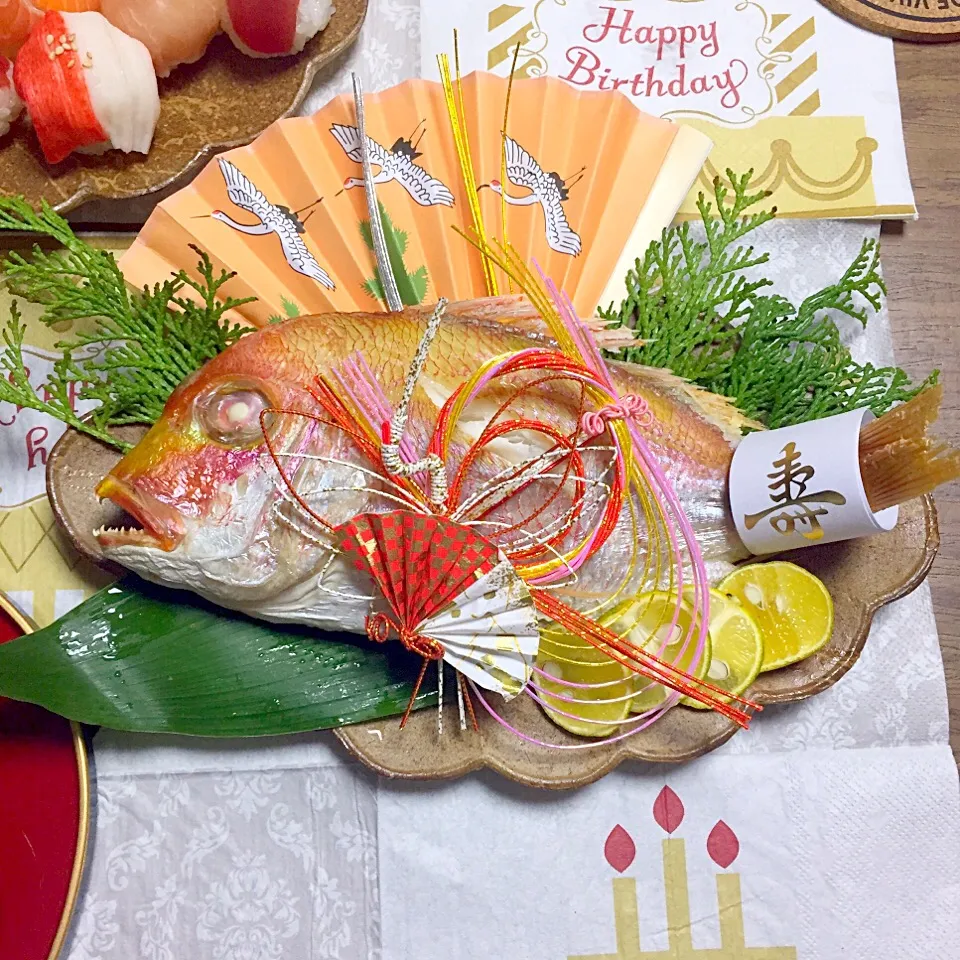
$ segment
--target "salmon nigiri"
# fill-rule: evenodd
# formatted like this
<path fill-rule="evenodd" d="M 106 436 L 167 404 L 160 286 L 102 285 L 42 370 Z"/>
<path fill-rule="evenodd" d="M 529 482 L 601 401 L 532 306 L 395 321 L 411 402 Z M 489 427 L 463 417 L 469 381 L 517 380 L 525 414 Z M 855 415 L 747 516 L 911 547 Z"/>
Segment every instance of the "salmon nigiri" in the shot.
<path fill-rule="evenodd" d="M 36 25 L 17 56 L 14 69 L 15 85 L 26 106 L 48 163 L 59 163 L 73 151 L 100 152 L 110 149 L 148 153 L 160 111 L 157 83 L 149 53 L 143 44 L 109 24 L 101 14 L 93 12 L 65 13 L 50 11 Z"/>
<path fill-rule="evenodd" d="M 101 12 L 115 26 L 143 43 L 150 52 L 157 75 L 164 78 L 179 64 L 195 62 L 203 55 L 212 38 L 219 30 L 224 0 L 102 0 Z"/>
<path fill-rule="evenodd" d="M 13 64 L 4 56 L 0 54 L 0 137 L 4 136 L 9 130 L 11 125 L 17 118 L 23 110 L 23 103 L 16 91 L 13 81 Z"/>
<path fill-rule="evenodd" d="M 96 12 L 100 10 L 101 6 L 101 0 L 33 0 L 34 4 L 43 11 L 54 10 L 62 12 Z"/>
<path fill-rule="evenodd" d="M 238 48 L 248 55 L 259 57 L 282 56 L 300 52 L 308 41 L 326 26 L 335 9 L 331 0 L 273 0 L 268 9 L 260 0 L 225 0 L 223 27 Z"/>
<path fill-rule="evenodd" d="M 0 54 L 9 58 L 13 58 L 30 33 L 33 26 L 43 14 L 28 0 L 0 0 Z"/>

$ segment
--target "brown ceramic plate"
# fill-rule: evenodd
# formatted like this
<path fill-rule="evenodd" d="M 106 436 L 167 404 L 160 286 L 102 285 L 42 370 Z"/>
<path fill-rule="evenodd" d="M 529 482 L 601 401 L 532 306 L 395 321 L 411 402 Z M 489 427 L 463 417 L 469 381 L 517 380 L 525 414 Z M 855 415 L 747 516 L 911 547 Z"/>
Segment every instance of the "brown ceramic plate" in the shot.
<path fill-rule="evenodd" d="M 476 768 L 489 767 L 520 783 L 551 788 L 565 788 L 589 784 L 627 759 L 679 763 L 702 755 L 727 741 L 738 729 L 734 723 L 713 712 L 676 707 L 648 730 L 619 743 L 582 749 L 588 742 L 556 727 L 529 698 L 521 697 L 499 709 L 510 722 L 533 738 L 571 749 L 556 750 L 528 745 L 480 711 L 480 731 L 461 733 L 454 722 L 445 723 L 443 739 L 438 739 L 435 711 L 429 709 L 413 715 L 402 733 L 395 721 L 379 721 L 340 728 L 335 733 L 353 754 L 384 776 L 431 779 L 458 777 Z M 940 546 L 936 512 L 931 496 L 902 505 L 898 525 L 891 533 L 849 542 L 805 549 L 785 556 L 821 577 L 835 600 L 835 622 L 832 640 L 816 655 L 789 667 L 761 675 L 747 695 L 763 705 L 803 700 L 830 687 L 854 665 L 866 641 L 873 615 L 880 607 L 909 593 L 924 579 Z M 69 430 L 50 454 L 47 473 L 48 492 L 56 515 L 79 550 L 96 560 L 103 557 L 91 532 L 101 524 L 117 524 L 117 507 L 97 503 L 93 487 L 117 463 L 117 452 Z M 126 428 L 118 433 L 133 442 L 142 434 L 142 428 Z M 753 723 L 763 724 L 762 713 Z"/>
<path fill-rule="evenodd" d="M 0 191 L 9 194 L 22 194 L 34 206 L 45 200 L 63 213 L 93 199 L 131 199 L 174 184 L 221 151 L 250 142 L 275 121 L 296 111 L 308 92 L 315 74 L 344 50 L 356 37 L 366 15 L 367 0 L 337 0 L 335 12 L 326 28 L 297 56 L 273 59 L 248 58 L 239 52 L 225 35 L 217 36 L 200 62 L 177 68 L 170 77 L 160 80 L 161 115 L 149 155 L 111 152 L 99 157 L 72 156 L 62 163 L 50 166 L 44 160 L 35 136 L 22 119 L 7 137 L 0 139 Z"/>

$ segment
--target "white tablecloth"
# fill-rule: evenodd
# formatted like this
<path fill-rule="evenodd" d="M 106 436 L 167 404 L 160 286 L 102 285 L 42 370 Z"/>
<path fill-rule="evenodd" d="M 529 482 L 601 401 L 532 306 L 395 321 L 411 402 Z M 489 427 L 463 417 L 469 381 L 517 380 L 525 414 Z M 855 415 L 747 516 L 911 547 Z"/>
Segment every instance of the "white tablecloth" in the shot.
<path fill-rule="evenodd" d="M 94 822 L 82 897 L 66 952 L 70 960 L 307 960 L 322 958 L 554 960 L 580 955 L 601 958 L 694 957 L 743 931 L 744 945 L 728 945 L 714 957 L 925 959 L 954 957 L 960 938 L 960 887 L 956 855 L 960 833 L 956 768 L 948 747 L 945 685 L 929 591 L 924 587 L 879 613 L 860 662 L 834 688 L 804 703 L 765 711 L 752 728 L 709 757 L 677 770 L 633 765 L 576 794 L 544 795 L 480 773 L 455 784 L 393 785 L 351 763 L 329 734 L 233 743 L 98 733 L 94 743 Z M 774 254 L 768 271 L 779 292 L 795 300 L 837 278 L 876 226 L 858 223 L 786 221 L 765 227 L 759 240 Z M 369 91 L 414 75 L 419 65 L 417 0 L 372 0 L 359 44 L 335 71 L 320 78 L 307 109 L 348 88 L 350 69 L 360 70 Z M 865 331 L 843 324 L 857 357 L 892 361 L 888 320 L 882 313 Z M 739 839 L 739 858 L 713 885 L 719 862 L 706 857 L 711 826 L 721 818 Z M 666 783 L 686 807 L 683 821 L 669 836 L 652 815 L 654 800 Z M 605 840 L 619 824 L 636 845 L 635 859 L 614 868 L 605 856 Z M 670 919 L 685 901 L 690 921 L 686 935 Z"/>

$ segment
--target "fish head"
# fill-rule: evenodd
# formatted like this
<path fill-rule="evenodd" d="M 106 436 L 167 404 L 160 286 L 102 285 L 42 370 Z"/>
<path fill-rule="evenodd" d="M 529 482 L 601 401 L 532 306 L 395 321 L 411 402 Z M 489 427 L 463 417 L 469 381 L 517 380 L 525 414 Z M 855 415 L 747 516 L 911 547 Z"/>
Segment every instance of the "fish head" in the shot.
<path fill-rule="evenodd" d="M 318 406 L 298 374 L 271 349 L 270 331 L 247 335 L 183 382 L 170 396 L 161 416 L 135 447 L 98 483 L 96 494 L 123 509 L 141 529 L 99 529 L 96 534 L 104 555 L 150 580 L 177 587 L 209 586 L 198 591 L 217 599 L 242 599 L 242 595 L 277 587 L 289 565 L 280 561 L 291 548 L 275 508 L 285 492 L 270 450 L 301 450 L 316 425 L 310 417 L 282 415 L 281 410 L 295 410 L 316 414 Z"/>

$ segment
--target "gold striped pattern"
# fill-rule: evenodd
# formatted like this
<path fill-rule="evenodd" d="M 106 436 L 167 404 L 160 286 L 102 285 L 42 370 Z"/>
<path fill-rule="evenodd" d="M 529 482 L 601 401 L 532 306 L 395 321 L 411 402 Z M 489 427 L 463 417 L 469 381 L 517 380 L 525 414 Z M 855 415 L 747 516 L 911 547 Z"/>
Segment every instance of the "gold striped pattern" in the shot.
<path fill-rule="evenodd" d="M 487 62 L 487 69 L 492 70 L 512 55 L 516 47 L 526 41 L 529 30 L 532 28 L 532 24 L 528 23 L 520 28 L 510 37 L 489 50 Z"/>
<path fill-rule="evenodd" d="M 819 95 L 819 91 L 815 89 L 812 94 L 805 99 L 802 103 L 789 112 L 791 116 L 810 116 L 821 106 Z"/>
<path fill-rule="evenodd" d="M 794 31 L 786 38 L 774 49 L 774 53 L 784 52 L 793 53 L 803 43 L 813 38 L 815 30 L 815 21 L 812 16 L 801 26 Z"/>
<path fill-rule="evenodd" d="M 781 68 L 790 70 L 779 81 L 775 87 L 777 102 L 781 103 L 794 94 L 803 98 L 801 102 L 789 109 L 789 116 L 812 116 L 820 107 L 819 91 L 815 86 L 809 90 L 797 92 L 801 86 L 814 78 L 817 68 L 817 55 L 815 49 L 809 49 L 814 38 L 816 25 L 815 18 L 811 16 L 790 32 L 774 47 L 771 56 L 778 55 L 785 56 L 791 61 Z M 771 16 L 771 29 L 775 30 L 785 22 L 789 16 L 779 14 Z M 802 61 L 795 67 L 794 58 L 789 55 L 794 55 Z"/>
<path fill-rule="evenodd" d="M 524 7 L 508 4 L 501 4 L 488 14 L 488 31 L 493 31 L 518 14 L 523 12 Z"/>
<path fill-rule="evenodd" d="M 487 51 L 487 69 L 491 71 L 503 64 L 517 52 L 526 42 L 530 33 L 534 28 L 534 24 L 527 16 L 528 12 L 525 7 L 514 4 L 502 3 L 488 13 L 488 33 L 493 34 L 497 32 L 502 36 L 500 29 L 522 14 L 528 20 L 508 37 L 498 42 Z M 537 58 L 531 57 L 523 63 L 516 64 L 514 74 L 519 77 L 529 76 L 531 67 L 537 62 Z"/>
<path fill-rule="evenodd" d="M 802 84 L 813 76 L 817 69 L 817 55 L 814 53 L 793 70 L 776 85 L 775 89 L 778 102 L 782 102 Z"/>

